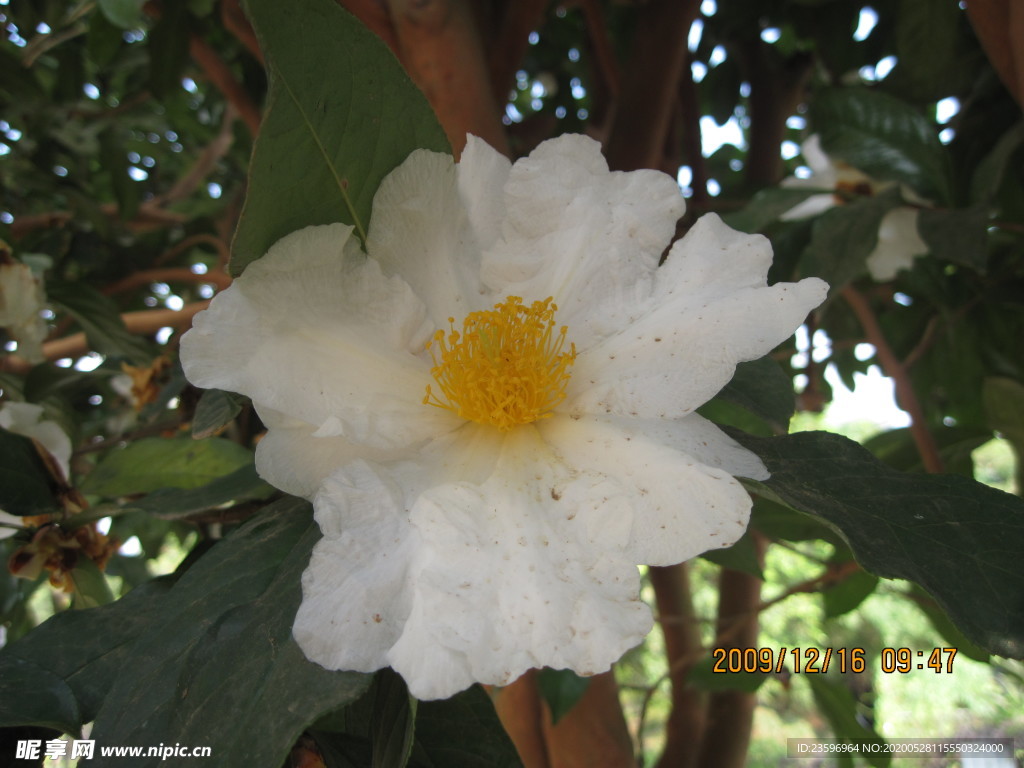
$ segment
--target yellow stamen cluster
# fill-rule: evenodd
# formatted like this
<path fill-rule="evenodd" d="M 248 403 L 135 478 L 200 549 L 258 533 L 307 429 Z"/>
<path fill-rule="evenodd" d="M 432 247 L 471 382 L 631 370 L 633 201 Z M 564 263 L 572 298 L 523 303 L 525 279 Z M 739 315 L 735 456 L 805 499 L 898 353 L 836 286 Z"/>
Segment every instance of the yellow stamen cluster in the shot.
<path fill-rule="evenodd" d="M 461 334 L 454 327 L 454 318 L 449 318 L 450 332 L 438 330 L 427 345 L 434 362 L 431 372 L 440 389 L 440 395 L 435 395 L 428 384 L 423 403 L 450 410 L 465 419 L 495 426 L 503 431 L 550 416 L 550 411 L 563 399 L 576 353 L 575 346 L 569 343 L 569 351 L 564 352 L 567 330 L 564 325 L 556 332 L 554 318 L 557 307 L 551 297 L 525 306 L 520 297 L 511 296 L 490 310 L 470 313 L 464 320 Z"/>

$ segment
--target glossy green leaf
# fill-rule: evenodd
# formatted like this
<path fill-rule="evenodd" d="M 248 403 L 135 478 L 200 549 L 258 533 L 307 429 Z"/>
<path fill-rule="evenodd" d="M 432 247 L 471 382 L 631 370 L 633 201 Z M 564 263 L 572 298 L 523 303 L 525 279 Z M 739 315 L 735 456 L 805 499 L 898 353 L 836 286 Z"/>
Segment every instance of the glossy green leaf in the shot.
<path fill-rule="evenodd" d="M 156 491 L 140 499 L 125 503 L 123 507 L 139 510 L 159 518 L 170 520 L 183 518 L 232 503 L 266 499 L 277 490 L 258 477 L 254 464 L 246 463 L 231 473 L 220 477 L 205 485 L 187 489 L 165 489 Z"/>
<path fill-rule="evenodd" d="M 231 270 L 236 275 L 284 235 L 308 225 L 342 222 L 353 226 L 363 240 L 368 229 L 372 200 L 380 181 L 418 147 L 449 153 L 447 141 L 422 93 L 414 86 L 383 42 L 332 0 L 301 0 L 284 4 L 274 0 L 247 0 L 245 6 L 267 59 L 270 81 L 265 115 L 251 161 L 249 191 L 232 248 Z"/>
<path fill-rule="evenodd" d="M 206 438 L 217 434 L 233 420 L 240 411 L 247 399 L 237 394 L 214 389 L 204 391 L 196 407 L 192 422 L 192 436 L 196 439 Z"/>
<path fill-rule="evenodd" d="M 773 476 L 763 484 L 745 480 L 755 491 L 823 520 L 843 536 L 862 567 L 880 577 L 908 579 L 924 588 L 972 641 L 991 652 L 1013 658 L 1024 658 L 1024 584 L 1024 572 L 1020 567 L 1020 554 L 1024 549 L 1024 500 L 960 476 L 908 474 L 889 469 L 852 441 L 834 434 L 811 432 L 776 438 L 754 438 L 737 434 L 738 439 L 762 458 Z"/>
<path fill-rule="evenodd" d="M 0 683 L 0 711 L 19 711 L 27 690 L 53 690 L 53 699 L 48 707 L 40 707 L 36 713 L 40 723 L 61 722 L 65 731 L 76 734 L 82 724 L 93 720 L 103 699 L 130 653 L 131 643 L 161 611 L 162 597 L 170 586 L 170 580 L 165 579 L 148 583 L 133 590 L 124 598 L 101 608 L 82 611 L 68 611 L 55 615 L 20 639 L 0 651 L 0 682 L 20 675 L 24 684 L 10 690 Z M 68 690 L 73 695 L 73 707 L 65 699 Z M 3 725 L 14 724 L 5 719 Z"/>
<path fill-rule="evenodd" d="M 836 584 L 822 591 L 824 606 L 824 613 L 826 618 L 834 618 L 850 612 L 855 609 L 869 596 L 873 593 L 879 582 L 878 577 L 863 570 L 858 570 Z"/>
<path fill-rule="evenodd" d="M 591 678 L 579 676 L 570 669 L 557 669 L 543 668 L 537 674 L 537 684 L 541 694 L 548 705 L 551 713 L 552 724 L 556 724 L 559 720 L 573 708 L 589 687 Z"/>
<path fill-rule="evenodd" d="M 75 609 L 82 609 L 93 608 L 114 602 L 114 596 L 104 575 L 93 560 L 87 557 L 78 557 L 76 564 L 69 574 L 75 589 L 72 605 Z"/>
<path fill-rule="evenodd" d="M 988 215 L 984 207 L 978 206 L 968 209 L 923 209 L 919 212 L 917 225 L 919 233 L 929 248 L 931 254 L 940 260 L 967 267 L 981 274 L 985 274 L 988 258 L 987 233 L 989 222 Z"/>
<path fill-rule="evenodd" d="M 411 768 L 521 768 L 522 764 L 515 748 L 504 729 L 487 694 L 477 685 L 446 700 L 420 702 L 417 711 L 415 744 L 410 764 Z"/>
<path fill-rule="evenodd" d="M 50 282 L 46 287 L 48 299 L 67 310 L 83 329 L 92 348 L 101 354 L 125 359 L 135 364 L 147 364 L 154 356 L 154 350 L 140 338 L 128 332 L 114 302 L 92 287 L 76 283 L 64 283 Z"/>
<path fill-rule="evenodd" d="M 811 104 L 811 121 L 816 132 L 820 134 L 823 147 L 833 158 L 842 160 L 875 178 L 904 182 L 924 197 L 937 202 L 949 203 L 950 199 L 949 169 L 943 145 L 939 141 L 933 123 L 905 102 L 883 93 L 862 88 L 829 88 L 818 92 Z"/>
<path fill-rule="evenodd" d="M 139 637 L 97 715 L 93 734 L 99 744 L 155 744 L 171 738 L 182 743 L 209 745 L 221 768 L 279 768 L 300 733 L 321 715 L 360 698 L 372 678 L 366 674 L 330 672 L 306 659 L 291 635 L 292 619 L 301 600 L 300 577 L 320 533 L 307 502 L 290 497 L 269 506 L 192 565 L 167 594 L 159 615 Z M 139 766 L 161 766 L 159 758 L 138 761 Z"/>
<path fill-rule="evenodd" d="M 730 381 L 718 394 L 715 399 L 726 401 L 743 409 L 762 420 L 773 433 L 786 432 L 795 408 L 795 401 L 791 381 L 776 361 L 767 356 L 759 359 L 740 363 Z"/>
<path fill-rule="evenodd" d="M 48 727 L 61 732 L 77 734 L 80 730 L 82 720 L 74 694 L 68 684 L 54 673 L 27 660 L 2 658 L 0 665 L 0 727 L 9 727 L 31 725 Z"/>
<path fill-rule="evenodd" d="M 847 204 L 829 209 L 814 221 L 811 240 L 805 251 L 802 271 L 804 275 L 820 277 L 830 284 L 830 296 L 834 296 L 845 284 L 865 273 L 867 259 L 877 244 L 879 227 L 884 215 L 900 204 L 901 200 L 898 189 L 893 188 L 876 196 L 859 198 Z"/>
<path fill-rule="evenodd" d="M 130 29 L 143 26 L 142 21 L 142 6 L 146 0 L 98 0 L 97 4 L 102 12 L 111 23 L 123 29 Z"/>
<path fill-rule="evenodd" d="M 25 516 L 52 511 L 56 505 L 54 494 L 56 490 L 55 484 L 31 439 L 0 428 L 0 508 L 12 515 Z"/>
<path fill-rule="evenodd" d="M 252 462 L 252 454 L 248 449 L 227 440 L 214 438 L 198 442 L 187 437 L 173 438 L 147 438 L 135 441 L 124 448 L 116 449 L 107 454 L 87 477 L 82 486 L 83 492 L 111 497 L 146 493 L 166 488 L 194 489 L 207 484 Z"/>
<path fill-rule="evenodd" d="M 814 699 L 818 707 L 828 720 L 837 739 L 846 742 L 865 742 L 884 743 L 885 741 L 874 729 L 864 726 L 858 718 L 858 705 L 851 692 L 840 680 L 836 680 L 820 675 L 803 675 L 810 685 Z M 862 755 L 863 759 L 876 768 L 887 768 L 891 762 L 891 756 L 881 751 L 877 752 L 865 751 Z"/>
<path fill-rule="evenodd" d="M 946 614 L 928 594 L 915 585 L 910 585 L 907 595 L 927 617 L 933 627 L 944 641 L 944 647 L 952 647 L 957 649 L 957 654 L 983 663 L 988 663 L 992 655 L 970 641 L 952 622 Z"/>
<path fill-rule="evenodd" d="M 407 763 L 412 750 L 416 707 L 417 702 L 409 694 L 404 680 L 388 668 L 378 673 L 374 693 L 371 721 L 372 737 L 372 768 L 403 768 Z"/>
<path fill-rule="evenodd" d="M 757 549 L 752 536 L 749 531 L 730 547 L 710 550 L 702 554 L 701 558 L 723 567 L 749 574 L 764 581 L 764 575 L 758 557 Z"/>

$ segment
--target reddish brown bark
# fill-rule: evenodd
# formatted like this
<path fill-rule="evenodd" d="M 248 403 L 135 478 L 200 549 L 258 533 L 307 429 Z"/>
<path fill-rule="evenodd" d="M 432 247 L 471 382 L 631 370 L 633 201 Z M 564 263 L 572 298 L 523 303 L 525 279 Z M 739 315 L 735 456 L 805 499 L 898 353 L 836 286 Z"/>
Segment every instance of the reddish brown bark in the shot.
<path fill-rule="evenodd" d="M 457 158 L 465 145 L 467 132 L 479 136 L 500 152 L 509 153 L 507 139 L 490 83 L 478 30 L 465 0 L 392 0 L 390 7 L 392 23 L 398 40 L 400 58 L 413 80 L 425 94 L 445 131 Z"/>
<path fill-rule="evenodd" d="M 689 768 L 696 765 L 697 751 L 704 724 L 703 700 L 699 692 L 686 684 L 688 674 L 701 655 L 701 643 L 697 621 L 692 603 L 688 567 L 685 562 L 674 566 L 649 568 L 649 577 L 655 592 L 658 615 L 664 639 L 672 689 L 671 701 L 672 707 L 667 721 L 665 746 L 657 764 L 658 768 Z"/>
<path fill-rule="evenodd" d="M 697 764 L 703 768 L 744 768 L 746 761 L 757 694 L 734 690 L 716 692 L 709 697 L 707 711 L 707 723 Z M 723 567 L 719 584 L 719 603 L 715 647 L 732 648 L 756 648 L 759 628 L 758 611 L 762 581 L 754 576 Z M 759 560 L 763 561 L 765 543 L 763 537 L 755 536 Z"/>
<path fill-rule="evenodd" d="M 1024 106 L 1024 5 L 1018 0 L 968 0 L 967 11 L 971 23 L 987 56 L 1003 82 L 1020 105 Z"/>

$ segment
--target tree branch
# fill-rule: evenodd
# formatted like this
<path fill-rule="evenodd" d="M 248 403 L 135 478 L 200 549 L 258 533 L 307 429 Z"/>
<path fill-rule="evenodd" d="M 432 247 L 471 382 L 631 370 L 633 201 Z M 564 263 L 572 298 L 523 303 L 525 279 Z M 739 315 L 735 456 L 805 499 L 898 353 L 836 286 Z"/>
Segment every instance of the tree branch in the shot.
<path fill-rule="evenodd" d="M 699 0 L 653 0 L 640 8 L 629 68 L 619 102 L 616 107 L 606 148 L 608 163 L 613 170 L 631 170 L 650 168 L 662 170 L 662 154 L 687 52 L 685 43 L 688 31 L 699 10 Z"/>
<path fill-rule="evenodd" d="M 189 39 L 190 54 L 212 84 L 220 90 L 228 102 L 233 105 L 253 136 L 258 134 L 261 118 L 260 108 L 255 104 L 224 62 L 209 44 L 194 32 Z"/>
<path fill-rule="evenodd" d="M 702 655 L 702 646 L 692 602 L 688 568 L 685 562 L 674 566 L 649 568 L 648 574 L 655 593 L 659 622 L 664 638 L 672 688 L 671 709 L 666 725 L 666 739 L 664 748 L 657 764 L 657 768 L 689 768 L 696 765 L 697 750 L 704 725 L 703 696 L 695 689 L 686 685 L 689 672 Z"/>
<path fill-rule="evenodd" d="M 896 356 L 883 333 L 877 319 L 866 298 L 849 284 L 842 289 L 842 295 L 862 326 L 867 341 L 875 347 L 882 370 L 888 376 L 893 379 L 898 403 L 910 416 L 910 431 L 925 469 L 929 473 L 943 473 L 943 464 L 934 437 L 928 428 L 924 413 L 905 366 Z"/>

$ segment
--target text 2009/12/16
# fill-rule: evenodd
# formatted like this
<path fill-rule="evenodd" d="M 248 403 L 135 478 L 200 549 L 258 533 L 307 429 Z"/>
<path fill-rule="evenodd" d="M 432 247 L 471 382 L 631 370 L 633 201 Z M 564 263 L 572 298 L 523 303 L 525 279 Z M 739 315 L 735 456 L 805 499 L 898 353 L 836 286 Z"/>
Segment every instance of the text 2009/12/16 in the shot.
<path fill-rule="evenodd" d="M 836 667 L 840 673 L 864 673 L 867 667 L 866 650 L 860 647 L 846 648 L 782 647 L 778 648 L 716 648 L 712 649 L 713 673 L 773 673 L 780 674 L 786 671 L 806 674 L 827 673 L 830 667 Z M 935 673 L 952 673 L 957 649 L 949 647 L 924 650 L 886 647 L 880 651 L 879 668 L 884 673 L 899 673 L 904 674 L 917 670 L 929 670 Z"/>

